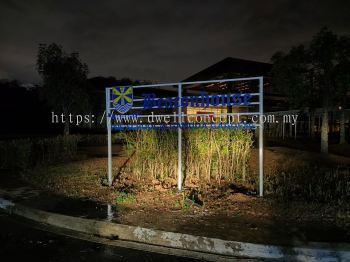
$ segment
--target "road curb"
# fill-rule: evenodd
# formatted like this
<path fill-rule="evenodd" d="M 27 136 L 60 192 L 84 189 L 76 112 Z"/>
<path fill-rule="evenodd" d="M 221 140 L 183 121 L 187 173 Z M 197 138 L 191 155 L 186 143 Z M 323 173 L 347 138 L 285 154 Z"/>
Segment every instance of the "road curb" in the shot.
<path fill-rule="evenodd" d="M 350 261 L 350 245 L 346 244 L 316 243 L 311 243 L 305 246 L 279 246 L 248 243 L 211 238 L 206 237 L 151 229 L 108 222 L 69 216 L 65 215 L 48 212 L 24 206 L 5 199 L 0 198 L 0 208 L 8 213 L 17 215 L 42 223 L 58 227 L 105 238 L 129 241 L 165 247 L 219 255 L 231 257 L 242 257 L 253 258 L 274 259 L 286 261 Z"/>

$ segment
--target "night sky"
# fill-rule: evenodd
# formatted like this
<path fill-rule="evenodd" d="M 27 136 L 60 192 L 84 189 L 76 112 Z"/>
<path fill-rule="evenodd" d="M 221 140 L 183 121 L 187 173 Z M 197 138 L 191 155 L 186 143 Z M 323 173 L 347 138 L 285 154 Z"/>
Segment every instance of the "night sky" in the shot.
<path fill-rule="evenodd" d="M 90 71 L 89 77 L 102 76 L 129 77 L 133 79 L 156 81 L 160 82 L 179 81 L 228 56 L 266 62 L 270 60 L 271 55 L 278 50 L 286 50 L 293 45 L 307 42 L 322 26 L 326 25 L 339 34 L 350 34 L 350 0 L 318 1 L 314 0 L 274 1 L 252 0 L 238 1 L 223 1 L 219 0 L 207 1 L 176 0 L 172 1 L 96 1 L 89 0 L 69 1 L 14 1 L 0 0 L 0 78 L 17 79 L 25 83 L 39 82 L 40 78 L 35 70 L 36 55 L 38 44 L 55 42 L 62 45 L 67 52 L 79 51 L 83 61 L 88 64 Z"/>

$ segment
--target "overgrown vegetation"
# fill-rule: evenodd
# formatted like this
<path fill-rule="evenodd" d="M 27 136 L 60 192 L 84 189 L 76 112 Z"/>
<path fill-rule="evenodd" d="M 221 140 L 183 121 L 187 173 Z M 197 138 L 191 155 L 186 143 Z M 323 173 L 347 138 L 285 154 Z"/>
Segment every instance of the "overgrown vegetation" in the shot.
<path fill-rule="evenodd" d="M 233 183 L 245 188 L 245 192 L 257 193 L 258 184 L 258 176 L 253 170 L 249 170 L 247 164 L 250 160 L 253 138 L 251 133 L 243 130 L 205 129 L 193 129 L 184 131 L 183 155 L 185 179 L 194 179 L 203 183 L 219 183 L 223 181 L 228 184 Z M 265 172 L 264 181 L 265 195 L 272 196 L 283 201 L 298 200 L 306 200 L 316 202 L 331 202 L 342 201 L 350 198 L 350 168 L 330 167 L 314 165 L 297 165 L 293 167 L 289 167 L 285 170 L 278 169 L 271 172 Z M 177 134 L 175 130 L 162 131 L 149 130 L 120 134 L 119 137 L 124 137 L 129 155 L 134 154 L 128 167 L 130 172 L 136 175 L 137 179 L 148 177 L 162 181 L 170 178 L 177 179 Z"/>
<path fill-rule="evenodd" d="M 213 179 L 217 181 L 224 179 L 229 181 L 244 180 L 247 173 L 247 165 L 250 155 L 251 147 L 253 142 L 252 135 L 249 131 L 240 130 L 206 129 L 194 129 L 184 131 L 184 142 L 183 146 L 184 166 L 186 178 L 197 178 L 203 181 L 209 181 Z M 138 179 L 142 176 L 149 176 L 155 179 L 163 180 L 167 178 L 172 178 L 176 179 L 177 169 L 177 133 L 173 130 L 144 130 L 136 132 L 124 133 L 119 134 L 125 139 L 127 145 L 127 149 L 130 155 L 134 153 L 132 165 L 128 166 Z"/>
<path fill-rule="evenodd" d="M 321 168 L 317 166 L 305 166 L 307 167 L 302 167 L 292 170 L 275 174 L 266 174 L 264 182 L 266 193 L 271 195 L 284 201 L 295 200 L 306 200 L 318 202 L 335 202 L 350 199 L 350 168 Z"/>
<path fill-rule="evenodd" d="M 244 181 L 247 173 L 247 164 L 249 160 L 253 142 L 252 133 L 248 131 L 237 129 L 228 130 L 222 129 L 195 129 L 193 130 L 186 130 L 185 137 L 185 164 L 186 172 L 188 177 L 195 177 L 199 179 L 209 181 L 213 179 L 220 181 L 224 179 L 228 181 Z"/>
<path fill-rule="evenodd" d="M 258 177 L 254 158 L 250 160 L 253 140 L 251 132 L 240 130 L 232 130 L 194 129 L 183 131 L 183 165 L 185 177 L 185 181 L 189 181 L 188 188 L 192 191 L 192 186 L 196 186 L 196 193 L 205 194 L 208 185 L 213 186 L 220 191 L 235 188 L 233 191 L 250 194 L 256 194 L 258 185 Z M 264 184 L 265 194 L 284 201 L 298 200 L 325 203 L 343 202 L 350 199 L 350 166 L 334 166 L 300 163 L 300 158 L 287 156 L 276 161 L 283 161 L 276 168 L 266 169 L 264 176 Z M 129 187 L 135 186 L 139 189 L 151 187 L 147 181 L 152 180 L 152 184 L 157 188 L 170 189 L 176 186 L 177 172 L 177 130 L 158 131 L 148 130 L 128 133 L 121 133 L 113 139 L 115 140 L 123 138 L 126 143 L 126 149 L 131 159 L 126 169 Z M 57 177 L 50 165 L 82 158 L 78 154 L 78 146 L 83 141 L 85 145 L 93 145 L 103 143 L 105 138 L 101 136 L 94 137 L 90 136 L 83 140 L 83 137 L 71 135 L 39 139 L 38 138 L 0 141 L 0 168 L 24 171 L 37 167 L 44 167 L 35 170 L 37 183 L 49 184 L 50 178 Z M 63 173 L 67 174 L 88 172 L 94 175 L 98 174 L 98 184 L 107 184 L 105 159 L 101 159 L 98 166 L 94 165 L 90 171 L 88 159 L 83 166 L 74 171 L 71 166 L 63 165 L 67 169 Z M 128 197 L 122 195 L 117 198 L 121 201 L 130 202 Z M 114 172 L 120 169 L 115 165 Z M 84 183 L 77 180 L 73 183 Z M 255 165 L 248 165 L 249 161 Z M 123 176 L 120 181 L 125 182 Z M 290 158 L 295 159 L 289 163 Z M 116 159 L 115 164 L 119 165 Z M 119 162 L 124 163 L 125 159 Z M 157 183 L 153 180 L 161 181 Z"/>
<path fill-rule="evenodd" d="M 129 167 L 139 180 L 143 176 L 149 176 L 153 178 L 162 180 L 168 177 L 176 178 L 177 168 L 177 133 L 172 130 L 143 130 L 139 131 L 119 134 L 126 142 L 126 148 L 129 155 L 134 154 L 132 163 Z"/>

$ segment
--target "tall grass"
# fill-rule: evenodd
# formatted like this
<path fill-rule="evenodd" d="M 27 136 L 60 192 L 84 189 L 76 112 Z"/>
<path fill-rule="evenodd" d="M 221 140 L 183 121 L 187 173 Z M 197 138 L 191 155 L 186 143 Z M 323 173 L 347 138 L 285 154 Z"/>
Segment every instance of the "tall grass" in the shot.
<path fill-rule="evenodd" d="M 208 181 L 212 179 L 219 181 L 223 179 L 231 181 L 238 180 L 245 180 L 247 172 L 247 163 L 250 157 L 251 147 L 253 142 L 252 135 L 249 131 L 233 129 L 234 130 L 220 129 L 196 129 L 192 130 L 186 130 L 184 135 L 185 139 L 185 164 L 188 175 L 191 176 Z"/>
<path fill-rule="evenodd" d="M 248 131 L 241 130 L 207 129 L 192 129 L 183 131 L 183 161 L 186 178 L 196 178 L 205 181 L 209 181 L 213 179 L 219 181 L 223 179 L 232 181 L 235 180 L 244 180 L 247 172 L 247 165 L 250 155 L 250 151 L 252 144 L 252 134 Z M 156 179 L 176 178 L 177 170 L 177 130 L 143 130 L 129 133 L 123 133 L 122 135 L 127 143 L 127 148 L 130 154 L 135 153 L 130 167 L 139 179 L 143 176 L 149 176 Z"/>
<path fill-rule="evenodd" d="M 139 179 L 143 176 L 149 176 L 153 178 L 162 180 L 169 177 L 175 178 L 177 167 L 177 133 L 173 130 L 142 130 L 133 132 L 125 133 L 120 134 L 126 142 L 129 155 L 133 154 L 133 159 L 131 168 L 134 173 Z"/>

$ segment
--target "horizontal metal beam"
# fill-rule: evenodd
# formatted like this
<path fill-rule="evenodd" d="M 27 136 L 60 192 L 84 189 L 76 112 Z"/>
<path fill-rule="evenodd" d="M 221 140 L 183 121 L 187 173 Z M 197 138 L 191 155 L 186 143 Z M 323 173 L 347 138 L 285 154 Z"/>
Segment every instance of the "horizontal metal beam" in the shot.
<path fill-rule="evenodd" d="M 206 113 L 200 114 L 182 114 L 181 116 L 218 116 L 226 116 L 243 115 L 241 116 L 248 115 L 260 115 L 260 112 L 242 112 L 240 113 L 231 113 L 213 114 L 208 114 L 210 113 L 204 114 Z M 147 114 L 149 115 L 137 115 L 136 114 L 137 118 L 148 117 L 152 116 L 153 117 L 163 117 L 167 116 L 176 117 L 174 116 L 178 117 L 180 115 L 176 114 L 155 114 L 151 115 Z M 129 117 L 134 116 L 132 115 L 128 115 Z M 121 114 L 120 116 L 122 116 Z M 122 120 L 122 117 L 121 118 Z"/>
<path fill-rule="evenodd" d="M 179 84 L 186 85 L 199 84 L 216 83 L 233 82 L 246 81 L 255 80 L 259 80 L 262 78 L 260 77 L 244 77 L 246 78 L 242 78 L 224 79 L 218 80 L 198 81 L 181 82 L 173 83 L 166 83 L 156 84 L 140 85 L 134 86 L 130 85 L 122 86 L 117 86 L 120 87 L 127 87 L 131 86 L 134 88 L 139 88 L 158 87 L 171 86 L 177 89 Z M 105 87 L 108 89 L 112 89 L 114 87 Z"/>
<path fill-rule="evenodd" d="M 259 96 L 259 93 L 230 93 L 230 95 L 238 95 L 243 96 L 247 94 L 251 95 L 252 96 Z M 178 97 L 155 97 L 157 98 L 152 98 L 152 100 L 157 100 L 166 98 L 169 99 L 169 98 L 174 99 Z M 226 96 L 226 94 L 217 94 L 213 95 L 207 95 L 205 96 L 210 98 L 214 96 L 218 96 L 223 97 L 221 96 Z M 144 101 L 144 98 L 140 98 L 138 99 L 134 99 L 132 100 L 137 102 L 140 101 Z M 190 96 L 182 96 L 185 97 L 192 97 Z M 200 97 L 199 95 L 198 97 Z"/>
<path fill-rule="evenodd" d="M 222 106 L 218 105 L 212 106 L 214 105 L 210 106 L 188 106 L 188 108 L 207 108 L 224 107 L 221 105 Z M 247 105 L 233 105 L 231 106 L 238 107 L 247 107 L 251 105 L 258 105 L 261 103 L 257 102 L 252 102 Z M 160 108 L 156 106 L 154 106 L 150 108 L 146 108 L 149 109 L 153 109 L 151 108 L 158 109 L 172 109 L 170 108 Z M 134 106 L 136 107 L 132 107 L 132 109 L 144 109 L 144 107 L 140 106 Z M 225 105 L 223 106 L 227 106 L 229 105 Z"/>

